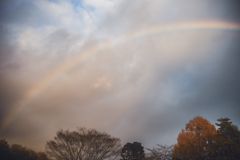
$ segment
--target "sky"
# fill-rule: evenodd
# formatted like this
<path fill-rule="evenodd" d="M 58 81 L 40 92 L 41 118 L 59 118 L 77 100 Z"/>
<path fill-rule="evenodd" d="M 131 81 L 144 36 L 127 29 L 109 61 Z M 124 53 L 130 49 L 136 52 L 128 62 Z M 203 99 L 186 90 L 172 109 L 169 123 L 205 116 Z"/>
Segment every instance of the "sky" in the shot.
<path fill-rule="evenodd" d="M 36 150 L 43 151 L 46 142 L 53 139 L 59 129 L 74 131 L 79 127 L 93 128 L 121 139 L 123 145 L 128 142 L 139 141 L 146 148 L 150 148 L 157 144 L 164 144 L 171 145 L 177 143 L 177 137 L 181 130 L 189 120 L 197 116 L 202 116 L 213 124 L 217 123 L 218 118 L 229 117 L 235 125 L 240 126 L 240 44 L 240 3 L 236 0 L 138 0 L 2 0 L 0 6 L 0 138 L 5 138 L 10 144 L 17 143 Z"/>

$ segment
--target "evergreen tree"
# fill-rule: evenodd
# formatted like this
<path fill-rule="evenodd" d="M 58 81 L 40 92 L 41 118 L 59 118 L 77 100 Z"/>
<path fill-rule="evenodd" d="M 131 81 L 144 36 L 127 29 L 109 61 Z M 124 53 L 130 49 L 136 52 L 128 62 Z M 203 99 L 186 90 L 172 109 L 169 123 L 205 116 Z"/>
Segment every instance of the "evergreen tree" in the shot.
<path fill-rule="evenodd" d="M 221 123 L 217 123 L 215 124 L 219 127 L 217 131 L 216 140 L 216 159 L 223 160 L 230 160 L 228 159 L 235 160 L 239 160 L 240 158 L 240 132 L 237 126 L 233 125 L 229 118 L 221 118 L 217 120 Z"/>
<path fill-rule="evenodd" d="M 122 155 L 123 160 L 143 160 L 145 156 L 144 149 L 140 142 L 135 142 L 133 143 L 129 143 L 125 144 L 122 150 L 121 157 Z"/>

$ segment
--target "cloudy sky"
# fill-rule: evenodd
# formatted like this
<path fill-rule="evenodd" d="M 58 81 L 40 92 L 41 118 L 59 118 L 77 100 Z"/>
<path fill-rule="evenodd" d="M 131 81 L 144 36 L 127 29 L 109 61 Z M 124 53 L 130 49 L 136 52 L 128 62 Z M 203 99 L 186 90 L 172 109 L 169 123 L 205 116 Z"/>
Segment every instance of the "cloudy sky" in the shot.
<path fill-rule="evenodd" d="M 74 130 L 78 127 L 94 128 L 120 138 L 123 143 L 137 141 L 141 142 L 145 148 L 154 146 L 156 144 L 176 144 L 178 134 L 188 121 L 196 116 L 202 116 L 214 124 L 218 118 L 229 117 L 236 125 L 240 126 L 240 19 L 239 2 L 231 0 L 110 0 L 2 0 L 0 6 L 0 138 L 4 138 L 11 143 L 17 143 L 38 150 L 44 150 L 44 146 L 48 140 L 52 140 L 59 129 L 65 129 Z"/>

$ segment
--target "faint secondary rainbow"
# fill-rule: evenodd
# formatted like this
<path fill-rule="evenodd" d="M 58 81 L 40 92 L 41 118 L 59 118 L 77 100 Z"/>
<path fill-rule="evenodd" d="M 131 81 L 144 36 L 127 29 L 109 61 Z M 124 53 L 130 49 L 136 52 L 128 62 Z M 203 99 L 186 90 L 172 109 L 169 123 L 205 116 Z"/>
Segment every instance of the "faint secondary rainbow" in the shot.
<path fill-rule="evenodd" d="M 240 24 L 236 23 L 221 21 L 198 21 L 194 22 L 190 22 L 176 23 L 152 26 L 147 28 L 130 32 L 112 40 L 104 42 L 87 49 L 70 59 L 64 62 L 50 72 L 38 82 L 24 95 L 20 101 L 16 103 L 12 110 L 6 115 L 0 125 L 0 135 L 8 125 L 12 122 L 13 118 L 35 98 L 42 92 L 52 83 L 63 73 L 72 68 L 82 61 L 95 54 L 102 50 L 106 49 L 114 45 L 120 44 L 132 39 L 137 38 L 143 37 L 149 35 L 159 33 L 164 33 L 176 31 L 203 30 L 205 29 L 210 30 L 236 30 L 240 31 Z"/>

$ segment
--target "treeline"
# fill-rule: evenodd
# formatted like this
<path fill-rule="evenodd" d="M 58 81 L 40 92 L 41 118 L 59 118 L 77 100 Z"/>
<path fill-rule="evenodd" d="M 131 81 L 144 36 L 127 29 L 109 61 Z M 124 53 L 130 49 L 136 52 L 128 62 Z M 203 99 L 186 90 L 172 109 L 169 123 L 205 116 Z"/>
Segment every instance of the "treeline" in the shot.
<path fill-rule="evenodd" d="M 127 143 L 122 147 L 120 139 L 112 136 L 104 132 L 100 132 L 94 129 L 79 128 L 75 131 L 59 130 L 53 140 L 47 142 L 45 148 L 45 152 L 36 152 L 20 145 L 15 144 L 11 146 L 4 140 L 0 140 L 0 159 L 3 160 L 67 160 L 145 160 L 220 160 L 240 160 L 240 132 L 237 126 L 232 123 L 229 118 L 220 118 L 216 124 L 218 129 L 205 118 L 198 116 L 189 121 L 186 125 L 184 129 L 182 129 L 177 138 L 177 144 L 168 146 L 158 144 L 151 148 L 147 148 L 145 153 L 144 148 L 140 142 Z"/>
<path fill-rule="evenodd" d="M 0 160 L 49 160 L 46 154 L 47 153 L 41 152 L 37 152 L 31 149 L 29 149 L 18 144 L 9 145 L 5 139 L 1 139 L 3 140 L 0 140 Z"/>

